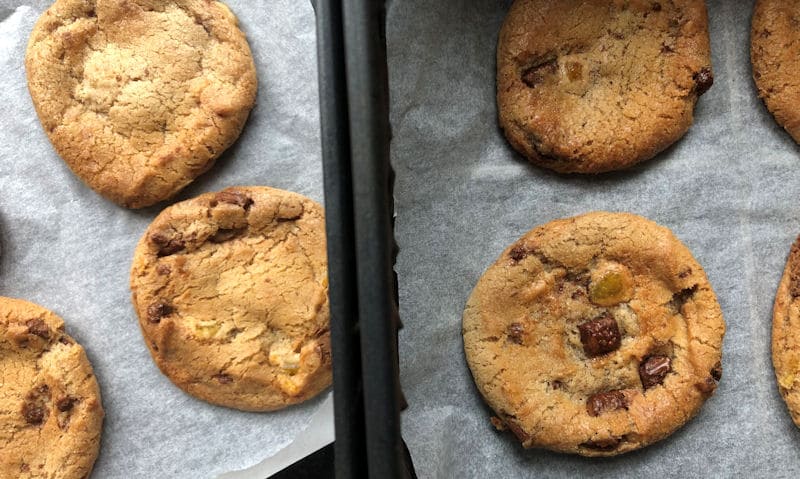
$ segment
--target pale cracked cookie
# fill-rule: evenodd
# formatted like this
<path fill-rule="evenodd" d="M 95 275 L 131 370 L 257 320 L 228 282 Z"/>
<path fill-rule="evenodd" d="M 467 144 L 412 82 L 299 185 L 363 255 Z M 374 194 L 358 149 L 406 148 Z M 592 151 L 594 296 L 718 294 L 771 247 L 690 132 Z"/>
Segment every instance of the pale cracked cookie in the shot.
<path fill-rule="evenodd" d="M 773 315 L 772 342 L 772 360 L 780 393 L 786 403 L 794 423 L 800 427 L 800 364 L 800 238 L 799 236 L 791 248 L 784 273 L 778 288 L 775 301 Z"/>
<path fill-rule="evenodd" d="M 751 29 L 751 57 L 754 78 L 760 97 L 779 124 L 792 136 L 795 141 L 800 142 L 800 82 L 796 73 L 800 70 L 800 58 L 797 54 L 800 43 L 800 0 L 758 0 L 753 13 Z"/>
<path fill-rule="evenodd" d="M 721 346 L 725 328 L 722 313 L 704 271 L 684 245 L 669 230 L 637 215 L 599 212 L 556 221 L 535 228 L 509 247 L 479 280 L 468 301 L 463 318 L 463 335 L 466 357 L 479 391 L 498 416 L 491 421 L 500 429 L 510 429 L 524 445 L 589 456 L 609 456 L 635 450 L 666 437 L 691 418 L 714 391 L 721 376 Z"/>
<path fill-rule="evenodd" d="M 508 13 L 499 35 L 497 57 L 497 99 L 500 125 L 512 146 L 534 164 L 560 172 L 575 173 L 597 173 L 620 169 L 651 158 L 682 137 L 692 124 L 695 102 L 713 84 L 706 8 L 703 0 L 516 0 Z"/>
<path fill-rule="evenodd" d="M 331 368 L 326 254 L 323 210 L 318 204 L 298 194 L 264 187 L 238 187 L 204 195 L 168 207 L 150 225 L 136 248 L 131 274 L 133 301 L 144 337 L 153 358 L 163 373 L 187 393 L 212 403 L 244 410 L 261 411 L 274 410 L 309 399 L 330 385 L 332 378 Z"/>
<path fill-rule="evenodd" d="M 148 206 L 170 197 L 212 166 L 214 162 L 238 137 L 255 101 L 257 85 L 255 68 L 246 38 L 238 27 L 236 17 L 223 3 L 210 0 L 57 0 L 37 21 L 30 38 L 26 58 L 29 91 L 41 122 L 57 152 L 81 179 L 100 194 L 121 205 L 133 208 Z"/>
<path fill-rule="evenodd" d="M 0 297 L 0 478 L 15 478 L 84 479 L 88 477 L 98 454 L 104 413 L 101 403 L 99 388 L 84 349 L 65 333 L 63 320 L 44 308 L 22 300 Z"/>

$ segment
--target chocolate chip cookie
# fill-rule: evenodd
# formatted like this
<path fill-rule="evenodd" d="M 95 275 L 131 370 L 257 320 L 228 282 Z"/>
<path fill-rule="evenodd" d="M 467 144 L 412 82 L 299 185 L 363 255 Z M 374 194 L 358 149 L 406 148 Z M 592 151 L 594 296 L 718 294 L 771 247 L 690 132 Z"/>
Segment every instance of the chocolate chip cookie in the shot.
<path fill-rule="evenodd" d="M 89 476 L 98 453 L 104 414 L 97 382 L 83 348 L 65 332 L 63 320 L 44 308 L 22 300 L 0 297 L 0 427 L 0 478 L 37 478 L 82 479 Z"/>
<path fill-rule="evenodd" d="M 254 104 L 257 86 L 255 67 L 247 41 L 237 25 L 237 19 L 223 3 L 211 0 L 57 0 L 37 21 L 30 38 L 26 58 L 29 91 L 40 120 L 56 151 L 82 180 L 103 196 L 125 207 L 138 208 L 169 198 L 211 167 L 217 157 L 237 139 Z"/>
<path fill-rule="evenodd" d="M 651 158 L 682 137 L 693 123 L 693 111 L 697 100 L 713 84 L 706 8 L 703 0 L 589 0 L 516 0 L 508 13 L 499 35 L 497 58 L 497 97 L 500 125 L 512 146 L 536 165 L 566 173 L 597 173 L 621 169 Z"/>
<path fill-rule="evenodd" d="M 668 436 L 696 414 L 707 398 L 714 392 L 721 377 L 721 347 L 725 326 L 720 307 L 704 272 L 687 248 L 667 229 L 641 217 L 629 214 L 597 212 L 555 221 L 533 229 L 506 250 L 479 280 L 467 303 L 463 318 L 463 338 L 467 361 L 481 394 L 497 416 L 491 420 L 500 429 L 510 429 L 526 448 L 535 447 L 588 456 L 610 456 L 638 449 Z"/>
<path fill-rule="evenodd" d="M 792 418 L 795 424 L 800 427 L 800 376 L 800 241 L 799 236 L 791 248 L 789 256 L 776 296 L 773 314 L 772 345 L 772 358 L 779 390 L 787 405 Z"/>
<path fill-rule="evenodd" d="M 323 210 L 318 204 L 298 194 L 265 187 L 239 187 L 202 195 L 167 208 L 151 224 L 136 248 L 131 274 L 133 301 L 147 346 L 160 370 L 187 393 L 215 404 L 244 410 L 259 411 L 274 410 L 309 399 L 330 385 L 332 381 L 330 347 L 327 272 Z"/>
<path fill-rule="evenodd" d="M 760 97 L 779 124 L 792 136 L 795 141 L 800 142 L 800 82 L 797 78 L 797 72 L 800 67 L 796 46 L 800 40 L 800 0 L 757 0 L 753 14 L 751 29 L 751 57 L 754 78 Z"/>

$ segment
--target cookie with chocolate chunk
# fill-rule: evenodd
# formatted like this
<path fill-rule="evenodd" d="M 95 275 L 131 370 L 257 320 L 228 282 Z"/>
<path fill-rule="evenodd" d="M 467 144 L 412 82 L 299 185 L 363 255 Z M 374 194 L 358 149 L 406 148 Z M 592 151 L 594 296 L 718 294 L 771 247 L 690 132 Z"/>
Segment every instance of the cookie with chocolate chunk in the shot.
<path fill-rule="evenodd" d="M 97 382 L 83 348 L 65 332 L 63 319 L 40 306 L 22 300 L 0 297 L 0 417 L 0 477 L 7 478 L 50 477 L 68 479 L 82 479 L 88 477 L 98 454 L 104 414 Z"/>
<path fill-rule="evenodd" d="M 800 0 L 757 0 L 753 14 L 751 28 L 751 58 L 754 80 L 760 97 L 776 120 L 792 137 L 796 142 L 800 142 L 800 83 L 797 79 L 797 72 L 800 67 L 800 60 L 794 47 L 800 40 Z"/>
<path fill-rule="evenodd" d="M 168 207 L 150 225 L 136 248 L 130 277 L 133 302 L 145 341 L 156 364 L 176 385 L 191 395 L 215 404 L 250 411 L 276 410 L 311 398 L 330 385 L 332 379 L 330 349 L 327 268 L 323 211 L 320 205 L 298 194 L 265 187 L 237 187 L 203 195 Z"/>
<path fill-rule="evenodd" d="M 511 430 L 523 445 L 588 456 L 610 456 L 638 449 L 668 436 L 695 415 L 714 391 L 721 376 L 721 348 L 725 327 L 721 310 L 704 271 L 689 251 L 668 229 L 633 214 L 597 212 L 555 221 L 533 229 L 508 248 L 479 280 L 467 303 L 463 318 L 463 339 L 467 361 L 479 390 L 497 416 L 491 420 L 498 428 Z"/>
<path fill-rule="evenodd" d="M 249 46 L 234 14 L 221 2 L 213 0 L 57 0 L 41 16 L 31 33 L 25 61 L 30 93 L 40 120 L 55 149 L 76 175 L 98 193 L 122 206 L 140 208 L 169 198 L 211 167 L 216 159 L 237 139 L 254 104 L 257 90 L 256 72 Z"/>
<path fill-rule="evenodd" d="M 794 423 L 800 428 L 800 369 L 800 313 L 800 237 L 798 237 L 791 248 L 784 272 L 776 294 L 773 313 L 772 338 L 772 359 L 779 390 L 788 408 Z"/>
<path fill-rule="evenodd" d="M 703 0 L 652 1 L 564 0 L 516 0 L 510 9 L 500 32 L 497 50 L 497 99 L 500 125 L 512 146 L 534 164 L 564 173 L 598 173 L 625 168 L 653 157 L 683 136 L 692 124 L 694 107 L 698 99 L 713 84 L 706 7 Z"/>

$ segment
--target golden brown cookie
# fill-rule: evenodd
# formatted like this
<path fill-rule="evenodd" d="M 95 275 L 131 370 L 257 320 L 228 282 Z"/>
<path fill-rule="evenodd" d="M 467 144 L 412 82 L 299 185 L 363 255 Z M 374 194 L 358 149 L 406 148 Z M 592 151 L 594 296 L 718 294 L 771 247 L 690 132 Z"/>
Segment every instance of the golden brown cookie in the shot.
<path fill-rule="evenodd" d="M 233 13 L 221 2 L 210 0 L 57 0 L 37 21 L 29 41 L 26 57 L 29 90 L 41 122 L 56 150 L 76 174 L 93 189 L 118 204 L 133 208 L 148 206 L 170 197 L 212 166 L 214 162 L 238 137 L 254 103 L 257 88 L 256 73 L 249 47 Z"/>
<path fill-rule="evenodd" d="M 792 246 L 786 266 L 776 296 L 773 314 L 772 345 L 772 358 L 780 393 L 786 403 L 794 423 L 800 428 L 800 385 L 798 381 L 800 370 L 800 236 Z"/>
<path fill-rule="evenodd" d="M 669 230 L 637 215 L 597 212 L 540 225 L 508 248 L 480 279 L 469 299 L 463 317 L 463 335 L 466 357 L 479 391 L 498 417 L 491 420 L 499 429 L 509 428 L 526 447 L 536 447 L 589 456 L 611 456 L 637 449 L 666 437 L 695 415 L 706 399 L 713 393 L 721 376 L 721 347 L 725 326 L 721 311 L 705 273 L 688 250 Z"/>
<path fill-rule="evenodd" d="M 311 398 L 331 384 L 331 370 L 326 253 L 323 210 L 318 204 L 298 194 L 265 187 L 238 187 L 203 195 L 168 207 L 150 225 L 136 248 L 131 275 L 133 301 L 144 337 L 153 358 L 163 373 L 187 393 L 215 404 L 244 410 L 263 411 L 279 409 Z"/>
<path fill-rule="evenodd" d="M 754 78 L 759 96 L 780 125 L 785 128 L 795 141 L 800 142 L 800 81 L 797 77 L 797 72 L 800 67 L 800 58 L 797 54 L 797 47 L 800 43 L 800 0 L 758 0 L 753 13 L 751 32 L 751 57 Z"/>
<path fill-rule="evenodd" d="M 0 412 L 0 478 L 25 478 L 82 479 L 88 477 L 98 454 L 104 413 L 101 403 L 99 388 L 84 349 L 65 333 L 63 320 L 51 312 L 39 306 L 22 300 L 0 297 Z"/>
<path fill-rule="evenodd" d="M 713 84 L 706 8 L 703 0 L 516 0 L 508 13 L 499 35 L 497 58 L 497 97 L 500 125 L 512 146 L 535 164 L 560 172 L 577 173 L 597 173 L 621 169 L 651 158 L 682 137 L 691 125 L 696 101 Z"/>

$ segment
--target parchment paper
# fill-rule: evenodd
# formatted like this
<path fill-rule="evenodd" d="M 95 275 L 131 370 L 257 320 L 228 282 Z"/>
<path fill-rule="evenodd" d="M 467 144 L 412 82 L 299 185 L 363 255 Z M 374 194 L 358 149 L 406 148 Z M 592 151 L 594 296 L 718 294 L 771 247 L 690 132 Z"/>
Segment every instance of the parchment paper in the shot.
<path fill-rule="evenodd" d="M 0 103 L 3 109 L 0 118 L 0 291 L 2 295 L 27 299 L 55 311 L 65 319 L 68 332 L 86 348 L 101 387 L 106 416 L 100 453 L 93 478 L 206 478 L 252 465 L 287 445 L 308 423 L 329 392 L 301 406 L 274 413 L 252 414 L 213 406 L 184 394 L 156 369 L 143 342 L 129 296 L 128 277 L 134 246 L 149 223 L 166 204 L 139 211 L 125 210 L 101 198 L 74 176 L 53 150 L 40 125 L 27 92 L 23 59 L 28 36 L 36 19 L 52 2 L 44 0 L 0 0 Z M 215 167 L 178 196 L 177 200 L 235 185 L 265 185 L 295 191 L 321 202 L 323 198 L 320 155 L 314 14 L 308 1 L 286 0 L 253 1 L 227 0 L 247 34 L 259 74 L 259 98 L 239 142 L 222 157 Z"/>
<path fill-rule="evenodd" d="M 753 1 L 708 1 L 716 85 L 697 104 L 695 123 L 686 137 L 664 154 L 627 172 L 591 177 L 557 175 L 529 165 L 509 147 L 496 126 L 495 89 L 495 51 L 497 34 L 510 1 L 492 0 L 395 0 L 389 8 L 388 36 L 393 128 L 393 161 L 397 174 L 396 195 L 401 315 L 406 326 L 401 333 L 401 380 L 410 406 L 404 415 L 403 431 L 421 478 L 612 477 L 796 477 L 800 471 L 800 433 L 793 425 L 775 385 L 770 356 L 771 311 L 774 295 L 791 244 L 800 229 L 800 148 L 777 126 L 756 95 L 749 60 L 749 28 Z M 724 374 L 718 390 L 693 420 L 669 438 L 643 450 L 613 459 L 585 459 L 519 447 L 510 434 L 497 434 L 489 424 L 490 413 L 475 388 L 464 359 L 461 335 L 461 315 L 468 296 L 480 275 L 508 245 L 530 229 L 549 220 L 599 209 L 636 212 L 672 229 L 705 268 L 721 304 L 728 327 L 723 354 Z"/>

